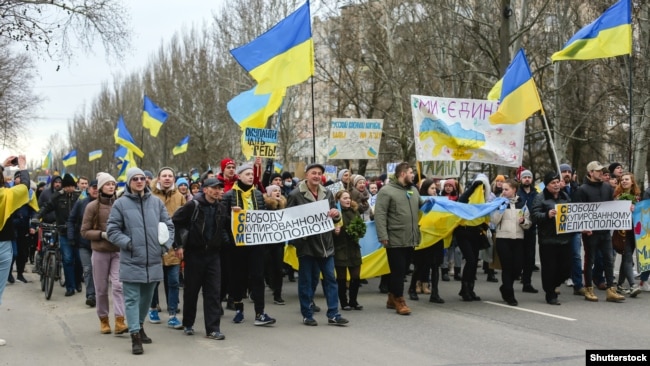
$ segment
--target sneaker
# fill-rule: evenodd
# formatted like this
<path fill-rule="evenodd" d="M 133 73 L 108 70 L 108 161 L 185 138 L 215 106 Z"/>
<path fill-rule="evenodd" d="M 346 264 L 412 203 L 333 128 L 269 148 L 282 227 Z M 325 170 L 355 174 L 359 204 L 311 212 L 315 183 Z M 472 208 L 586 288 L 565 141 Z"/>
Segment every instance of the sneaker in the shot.
<path fill-rule="evenodd" d="M 23 283 L 27 283 L 31 282 L 29 281 L 21 274 L 16 277 L 17 280 Z"/>
<path fill-rule="evenodd" d="M 274 324 L 277 321 L 273 318 L 272 318 L 265 313 L 264 313 L 257 315 L 255 318 L 254 325 L 257 326 L 261 326 Z"/>
<path fill-rule="evenodd" d="M 339 314 L 338 314 L 331 318 L 328 318 L 328 323 L 329 325 L 333 325 L 342 326 L 350 322 Z"/>
<path fill-rule="evenodd" d="M 235 317 L 233 319 L 233 323 L 242 323 L 244 320 L 244 316 L 243 312 L 238 310 L 236 313 Z"/>
<path fill-rule="evenodd" d="M 170 317 L 167 323 L 167 326 L 174 329 L 181 329 L 183 328 L 182 323 L 178 320 L 176 316 L 171 316 L 173 317 Z"/>
<path fill-rule="evenodd" d="M 571 278 L 569 278 L 565 281 L 565 285 L 568 287 L 573 287 L 574 285 L 574 284 Z"/>
<path fill-rule="evenodd" d="M 629 295 L 631 296 L 629 297 L 637 297 L 637 295 L 641 292 L 641 288 L 636 284 L 634 284 L 630 289 Z"/>
<path fill-rule="evenodd" d="M 89 296 L 86 300 L 85 304 L 90 307 L 95 307 L 96 305 L 96 301 L 95 297 L 91 296 Z"/>
<path fill-rule="evenodd" d="M 285 305 L 285 302 L 281 297 L 277 296 L 279 297 L 274 297 L 274 304 L 279 305 Z"/>
<path fill-rule="evenodd" d="M 321 310 L 322 309 L 318 306 L 317 306 L 313 301 L 310 305 L 312 312 L 320 312 Z"/>
<path fill-rule="evenodd" d="M 642 291 L 646 292 L 650 292 L 650 282 L 646 281 L 641 281 L 640 283 L 640 287 Z"/>
<path fill-rule="evenodd" d="M 157 324 L 161 323 L 161 319 L 160 318 L 157 310 L 150 310 L 148 314 L 148 318 L 149 322 L 153 324 Z"/>
<path fill-rule="evenodd" d="M 194 335 L 194 329 L 191 327 L 185 327 L 184 330 L 184 334 L 190 336 L 190 335 Z"/>
<path fill-rule="evenodd" d="M 219 340 L 223 340 L 225 339 L 225 335 L 222 333 L 218 331 L 214 331 L 210 333 L 205 336 L 210 339 Z"/>
<path fill-rule="evenodd" d="M 313 326 L 317 326 L 318 324 L 316 320 L 312 318 L 305 318 L 303 319 L 303 323 L 304 325 Z"/>
<path fill-rule="evenodd" d="M 630 294 L 630 290 L 621 286 L 622 285 L 617 285 L 616 288 L 616 292 L 620 294 L 627 295 L 625 294 L 629 295 Z"/>
<path fill-rule="evenodd" d="M 536 293 L 540 292 L 531 285 L 532 284 L 526 284 L 528 285 L 524 285 L 522 289 L 522 292 L 529 293 Z"/>

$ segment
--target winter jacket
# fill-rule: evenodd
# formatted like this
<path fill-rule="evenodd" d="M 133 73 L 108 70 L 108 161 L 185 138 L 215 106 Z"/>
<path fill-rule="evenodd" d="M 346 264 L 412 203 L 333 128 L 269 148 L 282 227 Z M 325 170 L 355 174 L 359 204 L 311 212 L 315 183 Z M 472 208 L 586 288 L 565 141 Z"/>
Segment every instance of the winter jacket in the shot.
<path fill-rule="evenodd" d="M 536 187 L 531 186 L 529 192 L 527 192 L 522 188 L 524 187 L 519 187 L 517 194 L 524 203 L 526 206 L 529 212 L 532 210 L 532 205 L 535 198 L 539 193 L 535 188 Z M 536 230 L 536 226 L 533 222 L 528 230 L 530 230 L 534 232 Z"/>
<path fill-rule="evenodd" d="M 120 280 L 126 282 L 149 283 L 163 280 L 162 256 L 172 244 L 174 236 L 174 226 L 162 201 L 151 194 L 151 190 L 147 187 L 142 195 L 131 192 L 128 185 L 122 196 L 115 201 L 110 213 L 106 228 L 109 241 L 120 248 Z M 158 226 L 159 222 L 165 223 L 168 228 L 170 239 L 162 245 L 158 242 Z"/>
<path fill-rule="evenodd" d="M 75 242 L 79 248 L 91 249 L 91 245 L 90 240 L 85 238 L 81 233 L 81 228 L 85 210 L 87 206 L 90 202 L 96 200 L 91 197 L 87 196 L 86 198 L 80 199 L 75 203 L 71 212 L 68 218 L 67 227 L 67 237 Z"/>
<path fill-rule="evenodd" d="M 175 184 L 167 191 L 163 191 L 158 183 L 157 179 L 153 179 L 151 183 L 151 194 L 159 198 L 164 204 L 168 212 L 168 215 L 171 217 L 177 209 L 184 205 L 187 201 L 184 195 L 179 192 Z"/>
<path fill-rule="evenodd" d="M 334 247 L 332 230 L 324 233 L 304 237 L 293 240 L 289 243 L 295 246 L 298 257 L 307 256 L 326 258 L 334 254 Z M 336 207 L 332 193 L 320 184 L 318 188 L 317 198 L 311 193 L 307 185 L 306 181 L 302 180 L 298 185 L 290 194 L 287 201 L 287 207 L 293 207 L 318 201 L 327 200 L 329 204 L 330 209 Z M 334 223 L 338 223 L 341 219 L 340 216 L 333 218 Z"/>
<path fill-rule="evenodd" d="M 94 200 L 88 204 L 84 213 L 81 228 L 81 235 L 86 239 L 91 241 L 91 247 L 93 251 L 102 252 L 119 252 L 120 248 L 100 236 L 102 232 L 107 232 L 107 222 L 110 215 L 111 209 L 115 201 L 115 197 L 105 197 L 100 194 L 100 197 L 96 200 Z"/>
<path fill-rule="evenodd" d="M 418 191 L 415 187 L 405 187 L 399 184 L 397 180 L 393 179 L 378 192 L 375 207 L 375 219 L 377 234 L 379 241 L 388 240 L 388 247 L 392 248 L 397 247 L 414 247 L 420 244 L 420 232 L 418 224 L 419 220 L 419 208 L 421 205 L 421 200 Z"/>
<path fill-rule="evenodd" d="M 496 238 L 513 239 L 524 239 L 524 231 L 530 227 L 532 223 L 530 219 L 530 212 L 520 197 L 516 196 L 507 204 L 507 208 L 501 212 L 501 210 L 494 211 L 491 216 L 491 223 L 495 225 L 496 231 Z M 523 216 L 525 221 L 523 223 L 519 223 L 519 219 Z"/>
<path fill-rule="evenodd" d="M 572 197 L 572 202 L 599 202 L 612 201 L 614 190 L 610 184 L 602 182 L 595 182 L 586 177 L 583 184 L 578 189 Z M 610 230 L 595 230 L 594 233 L 608 233 L 609 235 Z"/>
<path fill-rule="evenodd" d="M 54 195 L 55 192 L 57 192 L 54 188 L 54 181 L 57 180 L 61 181 L 61 176 L 53 176 L 50 184 L 44 188 L 40 195 L 38 199 L 38 204 L 40 208 L 43 208 L 51 199 Z M 56 216 L 54 211 L 48 213 L 42 217 L 43 222 L 48 223 L 54 223 L 56 220 Z"/>
<path fill-rule="evenodd" d="M 335 266 L 350 267 L 360 266 L 362 263 L 361 252 L 359 240 L 355 240 L 345 231 L 350 222 L 356 217 L 361 217 L 358 211 L 357 212 L 356 202 L 352 201 L 350 208 L 343 208 L 341 213 L 343 223 L 338 234 L 334 233 L 334 244 L 335 250 L 334 254 L 335 262 Z"/>
<path fill-rule="evenodd" d="M 205 195 L 200 192 L 190 201 L 176 211 L 172 218 L 177 233 L 185 229 L 189 230 L 188 240 L 186 246 L 182 248 L 187 252 L 218 251 L 230 241 L 230 222 L 225 204 L 218 201 L 210 203 L 205 199 Z M 213 222 L 206 222 L 206 216 L 213 216 Z M 191 222 L 196 208 L 197 211 L 195 221 Z M 180 239 L 175 242 L 180 245 Z"/>
<path fill-rule="evenodd" d="M 551 218 L 548 217 L 548 212 L 555 208 L 555 204 L 567 203 L 572 202 L 567 193 L 561 190 L 557 199 L 551 194 L 546 188 L 534 198 L 531 214 L 532 221 L 536 223 L 538 228 L 538 241 L 539 245 L 567 245 L 570 243 L 573 233 L 568 233 L 558 234 L 556 230 L 555 217 Z"/>
<path fill-rule="evenodd" d="M 67 193 L 63 190 L 55 192 L 51 199 L 41 208 L 38 214 L 38 218 L 45 218 L 49 213 L 54 212 L 56 217 L 55 221 L 57 225 L 64 226 L 66 225 L 69 216 L 75 203 L 78 199 L 81 192 L 75 191 L 71 193 Z M 73 240 L 73 238 L 69 238 L 67 237 L 68 233 L 65 228 L 60 228 L 58 233 L 68 239 Z"/>

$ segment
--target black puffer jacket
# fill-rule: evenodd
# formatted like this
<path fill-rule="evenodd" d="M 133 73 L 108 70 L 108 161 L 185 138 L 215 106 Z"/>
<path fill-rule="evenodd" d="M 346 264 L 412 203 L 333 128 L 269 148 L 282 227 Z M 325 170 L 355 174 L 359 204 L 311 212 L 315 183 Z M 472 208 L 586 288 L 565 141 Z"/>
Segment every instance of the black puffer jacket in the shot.
<path fill-rule="evenodd" d="M 70 214 L 76 202 L 80 195 L 80 191 L 75 191 L 71 193 L 67 193 L 63 190 L 54 193 L 52 197 L 38 213 L 38 218 L 45 218 L 49 213 L 54 212 L 56 217 L 56 224 L 62 226 L 66 226 Z M 59 233 L 68 239 L 74 240 L 74 238 L 68 238 L 68 231 L 64 228 L 59 229 Z"/>
<path fill-rule="evenodd" d="M 184 250 L 189 252 L 198 251 L 217 251 L 224 245 L 230 242 L 229 227 L 229 220 L 226 206 L 222 203 L 217 201 L 211 203 L 206 200 L 202 192 L 194 196 L 193 200 L 189 201 L 175 212 L 172 218 L 177 234 L 183 229 L 189 229 L 188 241 Z M 192 217 L 196 206 L 197 212 L 195 222 L 192 222 Z M 206 216 L 214 218 L 210 222 L 206 222 Z M 177 237 L 176 243 L 180 243 Z M 197 207 L 194 201 L 198 203 Z"/>
<path fill-rule="evenodd" d="M 554 209 L 556 204 L 567 203 L 572 202 L 568 195 L 564 190 L 561 190 L 557 199 L 545 188 L 542 193 L 538 194 L 533 201 L 531 216 L 532 221 L 537 224 L 538 232 L 538 243 L 541 245 L 567 245 L 570 243 L 573 233 L 558 234 L 556 230 L 555 218 L 548 218 L 548 212 L 552 209 Z"/>

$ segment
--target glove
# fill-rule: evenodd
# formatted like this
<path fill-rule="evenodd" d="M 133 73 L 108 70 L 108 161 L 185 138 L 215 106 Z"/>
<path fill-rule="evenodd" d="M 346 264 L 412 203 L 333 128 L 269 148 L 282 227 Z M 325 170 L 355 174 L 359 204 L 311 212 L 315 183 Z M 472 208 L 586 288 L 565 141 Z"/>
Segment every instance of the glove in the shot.
<path fill-rule="evenodd" d="M 108 240 L 107 233 L 105 232 L 101 232 L 100 237 L 101 235 L 101 239 Z"/>

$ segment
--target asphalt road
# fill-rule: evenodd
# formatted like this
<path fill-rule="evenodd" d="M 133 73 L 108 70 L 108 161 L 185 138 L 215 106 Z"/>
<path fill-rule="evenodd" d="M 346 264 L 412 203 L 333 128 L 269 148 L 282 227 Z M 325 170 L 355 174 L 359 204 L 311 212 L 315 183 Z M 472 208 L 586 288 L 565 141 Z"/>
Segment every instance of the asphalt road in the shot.
<path fill-rule="evenodd" d="M 501 299 L 498 289 L 499 283 L 489 283 L 480 270 L 475 290 L 483 300 L 479 302 L 462 302 L 457 294 L 461 282 L 441 282 L 440 291 L 446 303 L 441 305 L 429 303 L 424 295 L 419 302 L 407 301 L 413 312 L 410 316 L 400 316 L 385 307 L 386 296 L 378 292 L 378 278 L 361 288 L 359 301 L 365 308 L 361 311 L 343 312 L 350 322 L 346 327 L 328 326 L 324 312 L 317 314 L 318 327 L 309 327 L 302 324 L 297 298 L 297 283 L 284 282 L 284 296 L 287 304 L 283 306 L 273 305 L 270 290 L 266 292 L 267 312 L 278 320 L 274 326 L 254 327 L 252 304 L 246 301 L 245 323 L 232 324 L 233 312 L 228 310 L 222 320 L 221 329 L 227 340 L 217 341 L 205 338 L 201 310 L 195 325 L 196 336 L 185 336 L 181 331 L 167 328 L 165 324 L 144 324 L 153 344 L 145 345 L 145 355 L 135 356 L 130 353 L 130 338 L 126 335 L 101 335 L 95 310 L 87 307 L 83 293 L 64 298 L 64 289 L 57 286 L 50 301 L 44 299 L 35 274 L 26 275 L 33 283 L 7 285 L 0 311 L 0 338 L 7 340 L 7 345 L 0 347 L 0 365 L 122 365 L 136 363 L 144 365 L 170 365 L 174 364 L 215 365 L 496 365 L 520 364 L 541 365 L 584 365 L 586 349 L 649 349 L 646 334 L 650 293 L 643 293 L 620 304 L 604 302 L 605 292 L 596 290 L 601 301 L 592 303 L 572 294 L 572 289 L 563 285 L 559 296 L 562 306 L 552 306 L 545 303 L 543 294 L 521 293 L 520 285 L 515 286 L 519 307 L 508 307 Z M 540 273 L 533 274 L 533 286 L 541 288 Z M 324 308 L 325 304 L 320 288 L 316 303 Z"/>

